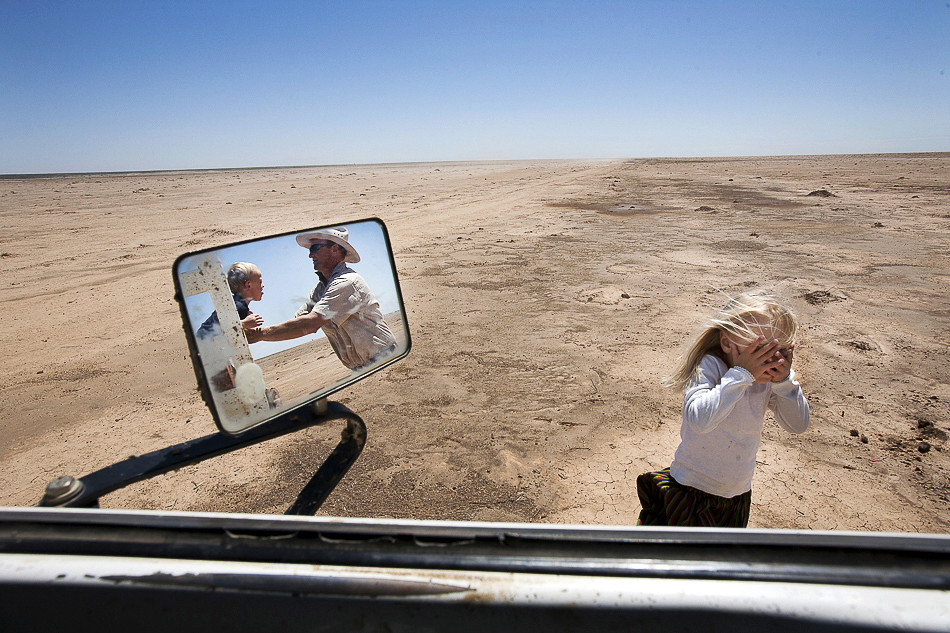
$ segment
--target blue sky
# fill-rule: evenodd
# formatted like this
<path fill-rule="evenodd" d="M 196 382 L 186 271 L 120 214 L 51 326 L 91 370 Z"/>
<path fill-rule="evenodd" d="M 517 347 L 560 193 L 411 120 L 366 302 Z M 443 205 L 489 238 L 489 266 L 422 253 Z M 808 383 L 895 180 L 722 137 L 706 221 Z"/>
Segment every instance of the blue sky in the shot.
<path fill-rule="evenodd" d="M 115 171 L 454 160 L 950 151 L 950 1 L 748 2 L 599 1 L 569 2 L 399 2 L 56 2 L 0 0 L 0 173 Z"/>

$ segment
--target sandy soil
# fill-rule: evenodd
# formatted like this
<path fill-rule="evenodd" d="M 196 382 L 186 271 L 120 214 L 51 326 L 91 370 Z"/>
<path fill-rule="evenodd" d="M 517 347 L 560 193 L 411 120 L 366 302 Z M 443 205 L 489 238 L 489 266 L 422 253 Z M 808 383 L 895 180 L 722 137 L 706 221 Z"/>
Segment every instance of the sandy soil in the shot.
<path fill-rule="evenodd" d="M 668 464 L 678 439 L 681 395 L 658 385 L 697 323 L 729 293 L 760 284 L 775 289 L 796 308 L 804 322 L 795 361 L 813 410 L 811 430 L 793 437 L 768 420 L 754 485 L 752 527 L 950 533 L 950 363 L 950 154 L 725 159 L 413 164 L 62 177 L 0 180 L 0 266 L 6 362 L 1 368 L 0 505 L 36 505 L 47 482 L 62 474 L 82 475 L 126 457 L 215 432 L 212 419 L 198 395 L 173 291 L 171 265 L 180 252 L 321 224 L 377 216 L 386 221 L 393 243 L 414 348 L 407 358 L 336 395 L 367 421 L 368 441 L 362 457 L 320 511 L 320 515 L 632 525 L 638 514 L 635 475 Z M 282 513 L 339 437 L 339 429 L 319 426 L 116 491 L 102 499 L 102 507 Z"/>

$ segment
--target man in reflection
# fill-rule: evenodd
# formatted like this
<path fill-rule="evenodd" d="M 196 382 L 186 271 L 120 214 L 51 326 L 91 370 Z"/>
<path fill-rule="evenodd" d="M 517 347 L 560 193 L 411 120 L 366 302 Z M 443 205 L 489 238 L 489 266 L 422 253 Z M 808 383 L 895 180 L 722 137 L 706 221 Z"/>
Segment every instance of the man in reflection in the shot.
<path fill-rule="evenodd" d="M 360 255 L 349 242 L 347 229 L 340 227 L 300 235 L 296 237 L 297 244 L 307 249 L 319 282 L 311 291 L 309 299 L 297 312 L 294 318 L 278 324 L 255 328 L 247 332 L 247 342 L 288 340 L 315 333 L 322 328 L 334 351 L 344 365 L 353 370 L 369 366 L 392 353 L 396 347 L 395 338 L 385 322 L 378 302 L 364 279 L 346 264 L 360 262 Z"/>
<path fill-rule="evenodd" d="M 262 274 L 258 267 L 253 264 L 242 262 L 238 262 L 231 265 L 227 274 L 228 282 L 242 326 L 246 333 L 263 323 L 262 317 L 252 312 L 248 304 L 252 301 L 260 301 L 263 294 Z M 222 332 L 216 310 L 198 329 L 196 333 L 197 337 L 203 339 Z"/>

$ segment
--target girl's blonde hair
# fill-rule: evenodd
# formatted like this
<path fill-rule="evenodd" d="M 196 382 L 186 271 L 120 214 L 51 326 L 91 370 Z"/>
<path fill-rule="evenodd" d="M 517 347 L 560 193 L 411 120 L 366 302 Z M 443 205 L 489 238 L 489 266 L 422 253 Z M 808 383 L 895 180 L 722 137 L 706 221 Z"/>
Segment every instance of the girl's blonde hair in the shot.
<path fill-rule="evenodd" d="M 675 371 L 661 382 L 664 386 L 684 389 L 692 379 L 703 357 L 708 354 L 713 354 L 726 361 L 720 343 L 720 335 L 724 332 L 739 341 L 753 341 L 762 333 L 752 328 L 766 323 L 770 324 L 773 330 L 772 338 L 777 339 L 783 347 L 793 344 L 798 325 L 797 319 L 793 312 L 770 294 L 762 290 L 751 290 L 730 299 L 726 305 L 707 321 L 678 361 Z"/>

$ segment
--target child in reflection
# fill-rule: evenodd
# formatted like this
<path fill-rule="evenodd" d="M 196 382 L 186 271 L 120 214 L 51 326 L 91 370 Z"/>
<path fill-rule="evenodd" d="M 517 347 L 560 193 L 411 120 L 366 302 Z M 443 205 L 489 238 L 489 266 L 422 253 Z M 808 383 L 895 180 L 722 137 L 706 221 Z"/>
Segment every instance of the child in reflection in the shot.
<path fill-rule="evenodd" d="M 809 406 L 792 369 L 794 342 L 798 322 L 791 310 L 766 293 L 752 291 L 736 297 L 710 319 L 680 360 L 675 372 L 663 381 L 665 385 L 684 389 L 681 440 L 669 468 L 640 475 L 637 479 L 637 490 L 642 508 L 637 525 L 704 527 L 744 527 L 748 525 L 751 502 L 751 486 L 766 409 L 771 409 L 780 426 L 793 433 L 805 432 L 810 422 Z"/>
<path fill-rule="evenodd" d="M 228 283 L 234 300 L 238 315 L 245 333 L 261 325 L 263 321 L 261 316 L 252 312 L 249 306 L 250 301 L 260 301 L 263 294 L 262 274 L 258 267 L 253 264 L 242 262 L 238 262 L 231 265 L 227 274 Z M 221 332 L 218 316 L 216 310 L 199 328 L 195 334 L 200 338 L 205 338 Z"/>

